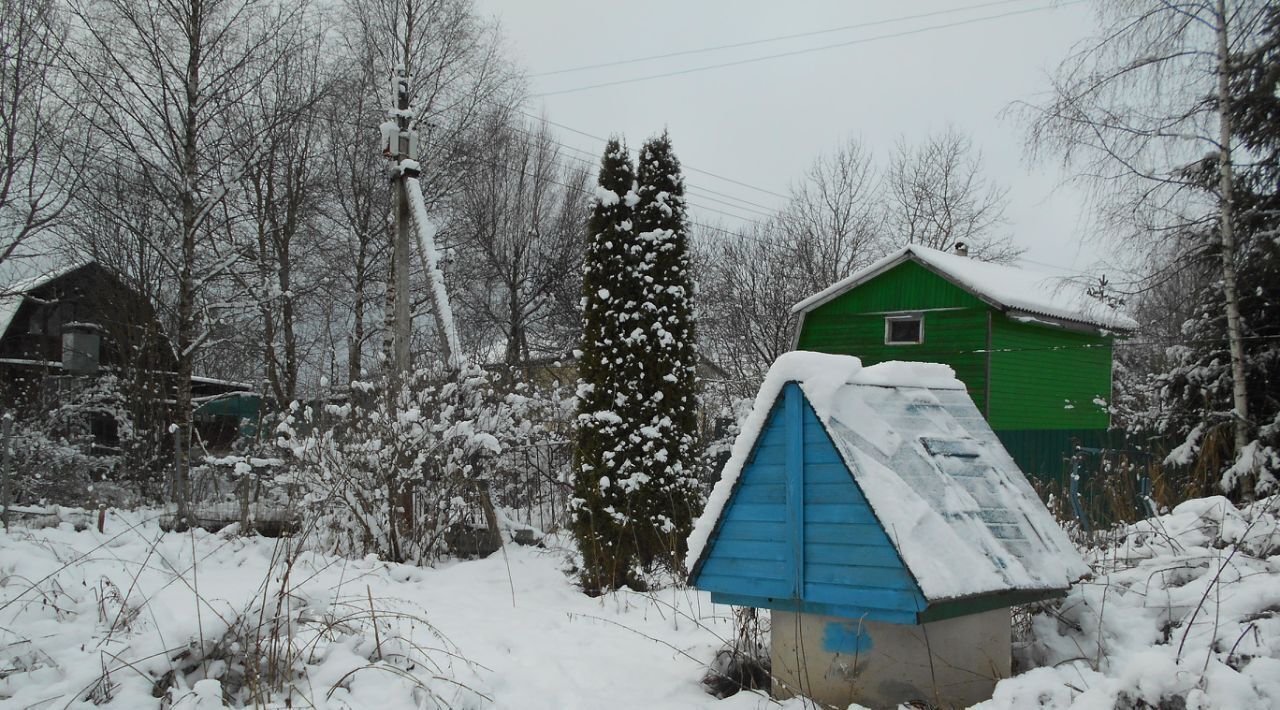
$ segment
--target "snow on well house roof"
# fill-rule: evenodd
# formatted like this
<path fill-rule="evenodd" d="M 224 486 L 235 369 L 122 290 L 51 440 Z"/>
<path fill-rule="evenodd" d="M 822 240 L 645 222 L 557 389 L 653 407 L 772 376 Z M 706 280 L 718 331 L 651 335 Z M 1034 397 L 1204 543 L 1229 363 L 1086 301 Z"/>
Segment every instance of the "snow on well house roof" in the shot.
<path fill-rule="evenodd" d="M 1028 270 L 980 261 L 975 259 L 918 245 L 907 245 L 865 268 L 792 306 L 792 314 L 805 313 L 870 280 L 907 260 L 916 261 L 974 295 L 1004 310 L 1019 312 L 1031 316 L 1046 316 L 1118 331 L 1133 331 L 1139 324 L 1123 312 L 1110 307 L 1090 294 L 1078 283 Z"/>
<path fill-rule="evenodd" d="M 1089 570 L 977 409 L 948 366 L 929 363 L 888 362 L 864 368 L 856 357 L 798 351 L 783 355 L 773 364 L 737 439 L 726 466 L 690 536 L 686 564 L 695 577 L 704 558 L 715 556 L 721 518 L 732 512 L 734 494 L 744 469 L 750 469 L 757 445 L 786 385 L 797 383 L 848 472 L 927 603 L 1012 592 L 1049 593 L 1065 590 Z M 806 451 L 814 439 L 804 433 Z"/>

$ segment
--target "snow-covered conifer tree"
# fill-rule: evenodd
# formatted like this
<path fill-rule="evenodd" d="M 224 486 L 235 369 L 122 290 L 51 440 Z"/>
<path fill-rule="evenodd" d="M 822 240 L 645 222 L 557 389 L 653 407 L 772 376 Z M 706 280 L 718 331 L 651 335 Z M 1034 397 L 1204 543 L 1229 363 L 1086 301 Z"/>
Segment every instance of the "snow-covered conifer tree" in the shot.
<path fill-rule="evenodd" d="M 644 584 L 641 574 L 662 563 L 679 561 L 698 501 L 697 470 L 696 363 L 683 179 L 667 135 L 646 142 L 638 172 L 632 167 L 624 146 L 611 140 L 603 158 L 584 262 L 583 330 L 581 351 L 577 448 L 575 452 L 575 531 L 584 557 L 583 586 L 589 592 Z"/>
<path fill-rule="evenodd" d="M 693 515 L 698 508 L 697 354 L 695 344 L 693 290 L 685 216 L 684 180 L 667 133 L 648 140 L 641 150 L 637 169 L 638 199 L 634 218 L 642 296 L 630 336 L 644 352 L 638 386 L 640 418 L 635 427 L 642 438 L 640 459 L 645 473 L 640 490 L 639 559 L 647 566 L 657 562 L 681 560 Z"/>
<path fill-rule="evenodd" d="M 573 465 L 574 481 L 574 531 L 583 556 L 582 585 L 589 594 L 628 585 L 639 587 L 633 495 L 639 472 L 632 426 L 639 416 L 634 378 L 640 369 L 639 354 L 628 334 L 635 330 L 633 319 L 642 295 L 639 287 L 632 210 L 637 200 L 634 168 L 623 144 L 611 139 L 603 155 L 588 232 L 583 269 L 583 327 L 579 359 L 577 435 Z"/>
<path fill-rule="evenodd" d="M 1137 379 L 1129 388 L 1147 396 L 1136 398 L 1144 406 L 1131 417 L 1131 429 L 1142 435 L 1156 434 L 1174 447 L 1166 463 L 1186 464 L 1186 472 L 1174 468 L 1177 484 L 1189 495 L 1227 494 L 1243 500 L 1276 493 L 1280 467 L 1280 240 L 1280 128 L 1275 119 L 1280 107 L 1276 89 L 1280 68 L 1280 9 L 1266 8 L 1256 37 L 1230 56 L 1229 120 L 1235 143 L 1251 159 L 1236 166 L 1232 197 L 1237 258 L 1233 261 L 1238 294 L 1244 376 L 1247 383 L 1247 445 L 1234 451 L 1232 434 L 1238 422 L 1225 295 L 1222 282 L 1222 219 L 1178 233 L 1177 257 L 1164 272 L 1191 274 L 1197 285 L 1174 293 L 1176 301 L 1194 304 L 1192 315 L 1182 323 L 1175 341 L 1163 347 L 1152 376 Z M 1183 170 L 1184 179 L 1210 195 L 1221 186 L 1217 156 Z"/>

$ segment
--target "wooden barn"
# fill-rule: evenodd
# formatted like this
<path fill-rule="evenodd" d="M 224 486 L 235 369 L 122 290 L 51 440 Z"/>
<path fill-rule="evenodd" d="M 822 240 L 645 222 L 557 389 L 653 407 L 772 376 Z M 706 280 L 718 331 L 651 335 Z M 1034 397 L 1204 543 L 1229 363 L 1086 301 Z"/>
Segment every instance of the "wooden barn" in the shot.
<path fill-rule="evenodd" d="M 176 357 L 152 302 L 95 261 L 83 261 L 64 265 L 24 280 L 0 286 L 0 406 L 31 413 L 47 410 L 73 395 L 102 374 L 114 374 L 133 395 L 148 400 L 134 403 L 142 416 L 154 417 L 161 426 L 172 417 L 164 405 L 172 402 Z M 205 442 L 217 448 L 228 445 L 241 431 L 242 418 L 256 416 L 259 400 L 246 384 L 193 376 L 192 387 L 197 409 L 194 415 L 197 431 Z M 116 424 L 98 413 L 90 424 L 95 443 L 108 450 L 115 446 Z"/>
<path fill-rule="evenodd" d="M 1011 645 L 1010 606 L 1061 595 L 1088 569 L 948 367 L 934 364 L 891 362 L 865 368 L 854 358 L 793 351 L 775 362 L 689 543 L 690 582 L 720 603 L 771 609 L 774 693 L 783 698 L 799 693 L 840 708 L 855 702 L 875 707 L 918 701 L 944 706 L 972 704 L 988 697 L 996 682 L 1010 673 Z"/>
<path fill-rule="evenodd" d="M 867 365 L 892 360 L 944 363 L 952 367 L 972 398 L 1022 470 L 1040 478 L 1061 478 L 1075 441 L 1086 446 L 1103 446 L 1110 421 L 1108 406 L 1112 396 L 1112 343 L 1138 327 L 1134 320 L 1096 298 L 1078 284 L 1026 270 L 981 261 L 912 244 L 793 306 L 798 318 L 796 349 L 858 356 Z"/>

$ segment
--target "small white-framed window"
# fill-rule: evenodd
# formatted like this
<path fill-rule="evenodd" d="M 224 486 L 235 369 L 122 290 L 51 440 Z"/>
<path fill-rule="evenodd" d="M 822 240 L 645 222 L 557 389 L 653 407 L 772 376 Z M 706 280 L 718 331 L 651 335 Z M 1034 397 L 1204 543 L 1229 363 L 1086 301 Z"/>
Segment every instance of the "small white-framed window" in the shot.
<path fill-rule="evenodd" d="M 920 344 L 924 342 L 923 321 L 923 316 L 919 314 L 890 315 L 885 318 L 885 345 L 899 345 Z"/>

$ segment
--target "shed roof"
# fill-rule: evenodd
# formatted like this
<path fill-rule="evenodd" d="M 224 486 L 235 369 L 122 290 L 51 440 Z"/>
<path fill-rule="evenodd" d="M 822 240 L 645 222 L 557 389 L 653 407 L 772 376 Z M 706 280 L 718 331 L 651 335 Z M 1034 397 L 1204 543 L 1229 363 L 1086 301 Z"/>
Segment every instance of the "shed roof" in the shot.
<path fill-rule="evenodd" d="M 937 364 L 892 362 L 864 368 L 855 357 L 794 351 L 779 358 L 771 369 L 706 508 L 690 535 L 687 566 L 696 572 L 781 390 L 789 382 L 796 382 L 893 545 L 928 603 L 1011 592 L 1045 592 L 1063 590 L 1089 570 L 947 366 Z"/>
<path fill-rule="evenodd" d="M 986 262 L 918 245 L 907 245 L 865 268 L 794 305 L 791 313 L 806 313 L 908 260 L 916 261 L 978 297 L 1004 310 L 1019 312 L 1026 316 L 1045 316 L 1117 331 L 1133 331 L 1139 324 L 1124 313 L 1091 296 L 1079 283 L 1029 270 Z"/>
<path fill-rule="evenodd" d="M 0 336 L 4 335 L 7 331 L 28 293 L 45 285 L 56 279 L 80 269 L 94 262 L 90 261 L 74 261 L 52 268 L 36 275 L 14 281 L 0 286 Z"/>

